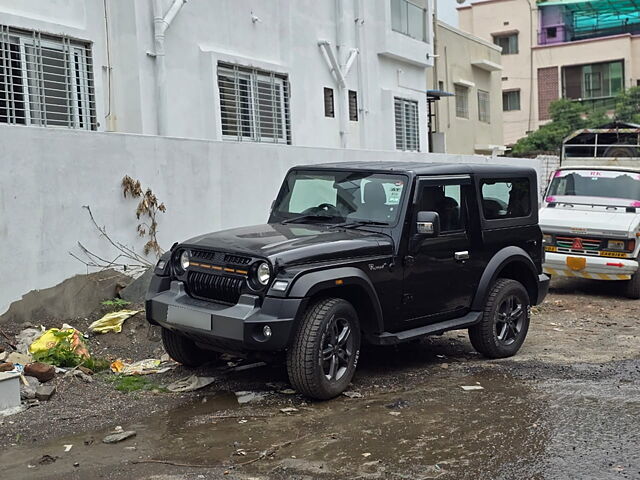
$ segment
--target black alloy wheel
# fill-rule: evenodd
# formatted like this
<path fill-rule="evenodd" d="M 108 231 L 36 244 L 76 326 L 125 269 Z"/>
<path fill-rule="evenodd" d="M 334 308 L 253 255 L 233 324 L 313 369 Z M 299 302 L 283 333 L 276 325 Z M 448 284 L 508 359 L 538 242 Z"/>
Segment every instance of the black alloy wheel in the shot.
<path fill-rule="evenodd" d="M 352 305 L 346 300 L 339 298 L 325 298 L 317 301 L 309 307 L 301 320 L 291 345 L 287 352 L 287 368 L 290 381 L 295 389 L 311 398 L 323 400 L 335 397 L 343 392 L 351 382 L 357 366 L 360 348 L 361 334 L 357 315 Z"/>
<path fill-rule="evenodd" d="M 500 278 L 494 284 L 489 295 L 480 322 L 469 328 L 469 337 L 474 348 L 486 357 L 491 358 L 503 358 L 512 356 L 516 354 L 524 342 L 528 331 L 530 319 L 530 302 L 528 292 L 520 282 L 510 279 Z"/>

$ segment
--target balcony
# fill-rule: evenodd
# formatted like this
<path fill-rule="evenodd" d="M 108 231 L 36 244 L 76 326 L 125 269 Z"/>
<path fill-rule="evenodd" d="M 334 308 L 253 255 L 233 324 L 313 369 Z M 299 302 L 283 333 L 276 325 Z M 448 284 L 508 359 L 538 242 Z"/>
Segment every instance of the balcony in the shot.
<path fill-rule="evenodd" d="M 427 10 L 420 6 L 407 0 L 391 0 L 391 26 L 394 31 L 418 40 L 425 42 L 427 41 Z"/>

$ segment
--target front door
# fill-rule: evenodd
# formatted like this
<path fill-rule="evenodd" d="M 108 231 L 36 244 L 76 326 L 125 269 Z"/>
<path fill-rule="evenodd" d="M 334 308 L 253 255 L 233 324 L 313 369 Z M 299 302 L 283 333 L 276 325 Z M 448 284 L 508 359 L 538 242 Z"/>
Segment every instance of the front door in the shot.
<path fill-rule="evenodd" d="M 469 232 L 468 202 L 472 199 L 472 187 L 470 178 L 462 176 L 454 177 L 421 179 L 417 186 L 413 212 L 412 237 L 416 232 L 416 217 L 418 211 L 433 211 L 439 213 L 440 223 L 440 233 L 437 237 L 425 238 L 412 245 L 405 260 L 404 300 L 405 308 L 405 320 L 425 324 L 464 315 L 469 309 L 477 280 L 474 270 L 474 252 Z"/>

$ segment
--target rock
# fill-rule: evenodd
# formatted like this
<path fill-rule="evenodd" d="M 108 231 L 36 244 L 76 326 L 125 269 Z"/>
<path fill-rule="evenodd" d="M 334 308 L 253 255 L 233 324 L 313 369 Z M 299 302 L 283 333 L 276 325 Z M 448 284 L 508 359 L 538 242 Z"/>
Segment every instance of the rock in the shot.
<path fill-rule="evenodd" d="M 21 385 L 20 390 L 21 388 L 21 398 L 25 400 L 32 399 L 36 399 L 36 391 L 40 384 L 37 378 L 29 376 L 23 376 L 23 377 L 27 383 Z"/>
<path fill-rule="evenodd" d="M 17 364 L 26 365 L 30 363 L 32 363 L 33 359 L 32 359 L 31 355 L 28 355 L 17 352 L 11 352 L 13 353 L 9 354 L 5 360 L 12 363 Z"/>
<path fill-rule="evenodd" d="M 135 304 L 144 302 L 145 296 L 152 278 L 153 276 L 153 268 L 149 268 L 147 271 L 133 281 L 119 292 L 120 298 Z"/>
<path fill-rule="evenodd" d="M 78 367 L 78 371 L 79 370 L 87 375 L 94 375 L 94 371 L 88 368 L 81 365 L 81 366 Z"/>
<path fill-rule="evenodd" d="M 353 391 L 347 391 L 343 392 L 343 395 L 349 398 L 363 398 L 363 394 L 359 392 Z"/>
<path fill-rule="evenodd" d="M 29 364 L 24 367 L 24 374 L 37 378 L 41 382 L 46 382 L 52 379 L 55 375 L 55 368 L 54 366 L 39 362 Z"/>
<path fill-rule="evenodd" d="M 56 391 L 56 385 L 41 385 L 36 389 L 35 394 L 36 398 L 41 401 L 45 401 L 50 399 Z"/>
<path fill-rule="evenodd" d="M 14 364 L 10 362 L 6 362 L 4 363 L 0 363 L 0 372 L 4 372 L 13 370 L 14 368 Z"/>
<path fill-rule="evenodd" d="M 265 395 L 262 393 L 247 391 L 237 391 L 239 392 L 234 392 L 237 398 L 238 404 L 243 404 L 260 401 L 265 398 Z"/>
<path fill-rule="evenodd" d="M 136 435 L 136 431 L 125 431 L 121 432 L 113 433 L 108 435 L 103 439 L 103 443 L 110 444 L 117 443 L 123 441 Z"/>
<path fill-rule="evenodd" d="M 9 353 L 5 351 L 4 350 L 1 354 L 0 352 L 0 361 L 5 361 L 6 359 L 9 355 Z"/>
<path fill-rule="evenodd" d="M 292 407 L 287 407 L 285 408 L 281 408 L 280 411 L 282 413 L 289 414 L 294 413 L 300 411 L 296 408 Z"/>
<path fill-rule="evenodd" d="M 71 370 L 65 374 L 65 377 L 74 377 L 78 378 L 87 383 L 91 383 L 93 382 L 93 378 L 82 371 L 78 369 L 76 370 Z"/>

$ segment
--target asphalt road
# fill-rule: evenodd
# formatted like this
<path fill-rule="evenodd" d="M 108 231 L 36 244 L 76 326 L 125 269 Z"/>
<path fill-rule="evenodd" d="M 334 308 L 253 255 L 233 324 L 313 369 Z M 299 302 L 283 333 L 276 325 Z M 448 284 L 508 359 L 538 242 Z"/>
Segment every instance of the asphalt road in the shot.
<path fill-rule="evenodd" d="M 170 394 L 130 394 L 126 399 L 140 406 L 134 415 L 118 419 L 118 424 L 138 432 L 135 437 L 112 446 L 100 442 L 115 425 L 106 415 L 98 429 L 75 428 L 73 434 L 44 435 L 45 441 L 34 434 L 6 446 L 0 453 L 3 479 L 48 479 L 135 478 L 160 480 L 214 478 L 262 479 L 358 478 L 373 479 L 640 479 L 640 301 L 630 301 L 619 295 L 620 285 L 557 280 L 545 304 L 534 309 L 529 336 L 519 355 L 508 360 L 486 361 L 473 351 L 464 332 L 455 332 L 399 347 L 364 349 L 352 388 L 353 398 L 344 396 L 328 402 L 311 402 L 287 390 L 286 375 L 281 366 L 262 367 L 240 372 L 209 371 L 220 380 L 168 409 L 160 408 Z M 4 420 L 0 428 L 14 435 L 16 425 L 29 430 L 27 412 Z M 257 393 L 247 403 L 239 404 L 235 392 L 245 390 Z M 483 387 L 468 392 L 462 386 Z M 67 397 L 71 413 L 74 399 Z M 67 453 L 63 445 L 74 445 Z"/>

